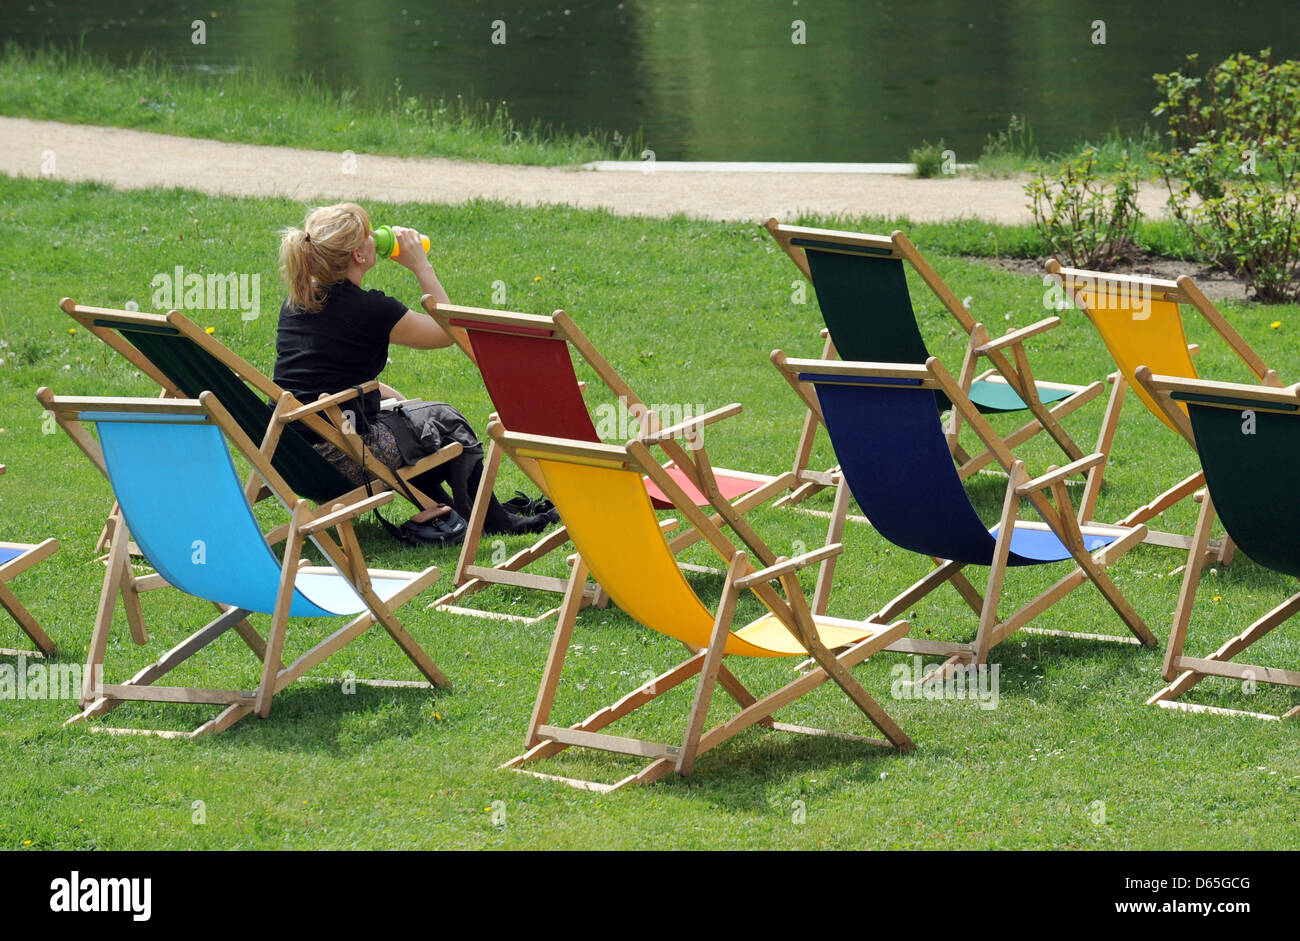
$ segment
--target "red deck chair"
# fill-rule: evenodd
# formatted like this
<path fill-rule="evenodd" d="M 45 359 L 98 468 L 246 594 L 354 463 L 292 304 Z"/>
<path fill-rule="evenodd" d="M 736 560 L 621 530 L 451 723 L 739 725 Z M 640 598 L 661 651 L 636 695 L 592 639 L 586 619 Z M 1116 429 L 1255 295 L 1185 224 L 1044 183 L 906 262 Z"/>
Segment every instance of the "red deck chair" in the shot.
<path fill-rule="evenodd" d="M 633 435 L 659 432 L 658 419 L 563 311 L 543 316 L 438 304 L 427 294 L 423 305 L 478 366 L 499 420 L 508 431 L 588 442 L 600 441 L 574 368 L 569 346 L 574 347 L 626 410 L 639 421 Z M 713 508 L 716 523 L 728 524 L 766 565 L 774 562 L 770 551 L 743 520 L 744 513 L 791 488 L 792 473 L 773 476 L 713 468 L 703 448 L 684 447 L 676 440 L 681 428 L 664 428 L 654 438 L 670 460 L 664 469 L 697 506 Z M 455 602 L 494 583 L 564 593 L 568 580 L 520 571 L 569 540 L 564 526 L 494 567 L 474 565 L 488 504 L 503 453 L 493 441 L 488 444 L 485 465 L 454 579 L 454 590 L 437 602 L 439 607 L 477 615 L 485 612 L 453 607 Z M 670 540 L 675 554 L 703 538 L 692 528 Z M 656 509 L 670 509 L 674 503 L 649 480 L 646 488 Z M 525 459 L 520 469 L 545 493 L 542 475 Z M 589 602 L 598 599 L 598 589 L 590 584 L 586 590 Z M 724 409 L 731 415 L 741 410 L 737 403 Z"/>

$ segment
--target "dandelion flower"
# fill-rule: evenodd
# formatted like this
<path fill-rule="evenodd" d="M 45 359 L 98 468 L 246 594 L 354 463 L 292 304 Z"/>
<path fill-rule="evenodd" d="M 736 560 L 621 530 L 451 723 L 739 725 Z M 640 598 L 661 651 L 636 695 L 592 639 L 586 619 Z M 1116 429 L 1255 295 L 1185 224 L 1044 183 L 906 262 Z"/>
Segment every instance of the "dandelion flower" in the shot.
<path fill-rule="evenodd" d="M 76 329 L 74 328 L 68 328 L 68 333 L 71 337 L 76 335 Z"/>
<path fill-rule="evenodd" d="M 1213 602 L 1217 602 L 1221 601 L 1221 596 L 1217 594 L 1213 596 Z"/>
<path fill-rule="evenodd" d="M 1281 321 L 1275 321 L 1270 324 L 1271 328 L 1275 330 L 1281 327 Z"/>
<path fill-rule="evenodd" d="M 32 845 L 32 840 L 28 839 L 23 842 L 23 846 L 28 846 Z"/>
<path fill-rule="evenodd" d="M 538 282 L 542 280 L 542 278 L 539 274 L 539 276 L 535 276 L 534 281 Z"/>
<path fill-rule="evenodd" d="M 211 326 L 205 328 L 205 333 L 212 336 L 215 332 L 215 327 Z"/>

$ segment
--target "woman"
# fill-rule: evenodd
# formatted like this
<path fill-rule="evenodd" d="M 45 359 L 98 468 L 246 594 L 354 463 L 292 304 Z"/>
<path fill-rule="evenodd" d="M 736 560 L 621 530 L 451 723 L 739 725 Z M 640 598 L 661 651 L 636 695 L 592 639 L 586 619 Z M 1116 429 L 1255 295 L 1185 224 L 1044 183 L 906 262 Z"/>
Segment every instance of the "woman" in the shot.
<path fill-rule="evenodd" d="M 280 248 L 281 271 L 290 292 L 280 311 L 274 380 L 305 403 L 374 380 L 386 365 L 390 342 L 416 349 L 444 348 L 453 341 L 432 318 L 377 290 L 362 290 L 362 280 L 378 260 L 370 217 L 361 206 L 345 203 L 312 210 L 301 229 L 285 229 Z M 351 418 L 369 451 L 394 470 L 413 464 L 421 455 L 409 453 L 423 432 L 426 454 L 448 439 L 461 441 L 463 455 L 411 480 L 420 491 L 448 503 L 420 511 L 402 528 L 404 536 L 416 542 L 453 542 L 461 540 L 482 472 L 482 448 L 467 421 L 456 410 L 442 404 L 423 411 L 431 420 L 400 439 L 391 429 L 406 419 L 400 414 L 380 412 L 381 399 L 404 397 L 382 382 L 377 392 L 367 393 Z M 399 251 L 395 261 L 415 274 L 422 292 L 449 303 L 415 229 L 393 227 Z M 483 527 L 488 534 L 535 533 L 559 519 L 553 508 L 525 517 L 510 512 L 492 496 Z M 356 486 L 366 482 L 362 468 L 338 447 L 317 439 L 313 445 Z M 449 500 L 441 484 L 449 483 L 453 495 Z"/>

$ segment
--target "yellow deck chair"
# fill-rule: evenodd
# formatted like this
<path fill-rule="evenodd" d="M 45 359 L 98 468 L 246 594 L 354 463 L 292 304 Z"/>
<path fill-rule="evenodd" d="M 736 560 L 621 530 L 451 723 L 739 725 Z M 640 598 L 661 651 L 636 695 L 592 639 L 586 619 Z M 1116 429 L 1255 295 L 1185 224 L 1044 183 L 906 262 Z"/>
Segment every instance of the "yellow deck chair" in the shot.
<path fill-rule="evenodd" d="M 1277 376 L 1186 275 L 1174 281 L 1137 276 L 1124 276 L 1064 267 L 1054 258 L 1047 261 L 1047 271 L 1096 328 L 1118 368 L 1111 378 L 1113 386 L 1095 451 L 1110 455 L 1127 388 L 1131 388 L 1145 407 L 1164 424 L 1190 441 L 1190 428 L 1176 426 L 1146 388 L 1134 378 L 1139 367 L 1147 366 L 1153 374 L 1186 379 L 1199 378 L 1191 355 L 1199 349 L 1188 344 L 1181 308 L 1185 303 L 1198 311 L 1263 385 L 1281 387 Z M 1116 523 L 1125 527 L 1147 522 L 1205 487 L 1204 473 L 1199 469 Z M 1100 492 L 1104 462 L 1090 471 L 1079 512 L 1080 521 L 1093 521 Z M 1147 543 L 1191 550 L 1193 537 L 1148 529 Z M 1223 564 L 1231 562 L 1232 540 L 1211 541 L 1208 550 Z M 1180 402 L 1175 405 L 1186 417 L 1186 406 Z"/>
<path fill-rule="evenodd" d="M 608 791 L 633 783 L 650 783 L 673 771 L 689 775 L 698 756 L 756 723 L 792 733 L 833 734 L 773 721 L 771 715 L 829 679 L 838 684 L 887 738 L 863 740 L 908 751 L 912 742 L 848 670 L 907 634 L 908 622 L 889 624 L 812 616 L 797 579 L 797 571 L 843 550 L 838 543 L 752 572 L 745 553 L 737 550 L 649 453 L 650 438 L 679 434 L 696 420 L 620 446 L 510 433 L 494 421 L 488 432 L 513 460 L 534 461 L 578 551 L 527 732 L 526 751 L 505 766 L 584 789 Z M 693 656 L 569 728 L 548 724 L 588 571 L 622 609 L 641 624 L 683 642 Z M 674 506 L 728 562 L 724 595 L 712 613 L 686 581 L 662 532 L 642 475 L 646 475 L 673 500 Z M 680 744 L 667 744 L 606 734 L 599 731 L 697 674 L 700 678 Z M 573 745 L 651 758 L 651 765 L 610 785 L 538 773 L 522 766 L 556 754 Z M 760 699 L 749 692 L 723 663 L 727 657 L 811 657 L 817 668 Z M 714 689 L 718 683 L 741 705 L 739 713 L 706 732 L 704 724 Z M 752 590 L 770 612 L 733 633 L 732 624 L 738 597 Z M 769 583 L 780 580 L 785 598 Z"/>

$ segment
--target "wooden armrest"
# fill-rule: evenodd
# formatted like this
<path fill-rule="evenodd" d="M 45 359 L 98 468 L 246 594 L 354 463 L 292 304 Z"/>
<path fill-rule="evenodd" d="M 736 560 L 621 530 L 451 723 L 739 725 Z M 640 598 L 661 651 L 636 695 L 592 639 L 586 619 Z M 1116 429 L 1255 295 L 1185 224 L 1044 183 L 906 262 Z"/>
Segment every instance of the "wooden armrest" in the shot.
<path fill-rule="evenodd" d="M 974 348 L 975 354 L 983 356 L 1004 347 L 1019 343 L 1028 338 L 1058 326 L 1061 322 L 1061 318 L 1053 316 L 1043 319 L 1023 328 L 1011 331 L 1002 336 Z"/>
<path fill-rule="evenodd" d="M 640 442 L 648 445 L 686 436 L 704 426 L 739 413 L 742 409 L 742 405 L 738 402 L 725 406 L 667 428 L 662 428 L 658 432 L 646 434 L 639 437 Z"/>
<path fill-rule="evenodd" d="M 796 571 L 843 552 L 843 543 L 833 543 L 789 559 L 779 560 L 774 564 L 738 579 L 733 583 L 737 588 L 742 590 Z"/>
<path fill-rule="evenodd" d="M 674 531 L 678 529 L 680 525 L 680 521 L 676 518 L 667 518 L 659 521 L 659 526 L 661 533 L 666 533 Z"/>
<path fill-rule="evenodd" d="M 322 530 L 327 529 L 391 502 L 395 495 L 390 491 L 386 491 L 331 512 L 315 519 L 298 529 L 300 535 L 309 536 Z"/>
<path fill-rule="evenodd" d="M 1188 351 L 1190 355 L 1195 355 L 1201 353 L 1201 348 L 1199 344 L 1188 344 Z"/>
<path fill-rule="evenodd" d="M 1060 482 L 1076 474 L 1102 463 L 1106 460 L 1106 455 L 1101 452 L 1096 452 L 1080 459 L 1058 468 L 1052 470 L 1041 476 L 1028 481 L 1015 488 L 1016 494 L 1022 496 L 1037 490 L 1048 488 L 1055 483 Z"/>
<path fill-rule="evenodd" d="M 307 416 L 340 404 L 356 397 L 359 393 L 355 387 L 329 395 L 322 395 L 314 402 L 299 407 L 281 415 L 279 419 L 282 423 L 286 423 L 299 420 Z M 378 382 L 373 380 L 361 386 L 361 392 L 367 393 L 378 389 Z"/>

